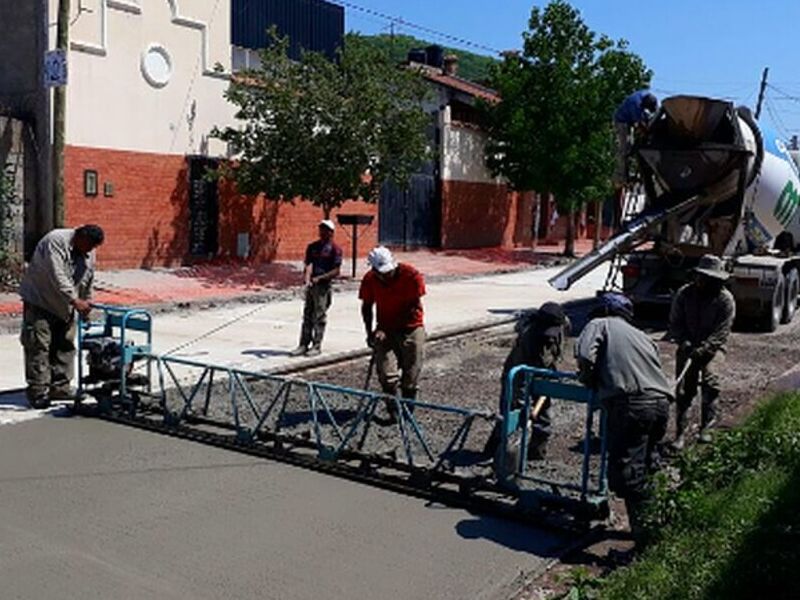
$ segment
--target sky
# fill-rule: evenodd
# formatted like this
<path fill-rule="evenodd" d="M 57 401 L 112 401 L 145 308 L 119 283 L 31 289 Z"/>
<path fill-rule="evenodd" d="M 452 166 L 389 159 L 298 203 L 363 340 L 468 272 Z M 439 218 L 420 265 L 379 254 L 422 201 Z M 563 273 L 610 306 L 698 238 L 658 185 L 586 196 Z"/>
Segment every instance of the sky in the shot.
<path fill-rule="evenodd" d="M 761 120 L 786 138 L 800 131 L 800 0 L 692 0 L 641 0 L 637 2 L 618 0 L 572 0 L 571 4 L 578 9 L 587 25 L 596 32 L 629 42 L 631 50 L 639 54 L 655 73 L 651 88 L 661 97 L 676 94 L 695 94 L 728 98 L 755 109 L 763 69 L 769 66 L 767 93 Z M 521 47 L 521 34 L 526 28 L 532 6 L 543 6 L 545 2 L 526 0 L 332 0 L 345 5 L 346 29 L 369 34 L 389 32 L 393 22 L 395 32 L 409 34 L 449 46 L 454 46 L 484 54 Z M 468 44 L 422 31 L 411 24 L 465 40 Z"/>

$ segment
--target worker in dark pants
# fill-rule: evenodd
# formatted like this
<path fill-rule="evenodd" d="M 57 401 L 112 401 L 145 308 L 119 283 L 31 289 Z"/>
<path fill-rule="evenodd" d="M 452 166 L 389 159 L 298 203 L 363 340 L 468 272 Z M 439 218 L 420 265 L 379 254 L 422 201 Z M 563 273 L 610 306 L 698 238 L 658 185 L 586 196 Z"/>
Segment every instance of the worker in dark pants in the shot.
<path fill-rule="evenodd" d="M 623 295 L 614 293 L 602 296 L 600 306 L 592 313 L 575 346 L 580 381 L 596 391 L 607 413 L 608 467 L 609 488 L 625 501 L 631 531 L 636 539 L 640 539 L 642 507 L 648 496 L 647 477 L 658 468 L 658 449 L 667 427 L 669 408 L 672 393 L 662 368 L 655 343 L 644 333 L 631 324 L 633 309 L 630 300 Z"/>
<path fill-rule="evenodd" d="M 686 370 L 676 392 L 676 436 L 672 445 L 675 450 L 681 450 L 685 447 L 688 422 L 688 411 L 700 385 L 702 398 L 699 442 L 706 443 L 711 441 L 711 433 L 718 419 L 717 404 L 721 392 L 720 375 L 725 355 L 726 344 L 735 318 L 735 301 L 732 294 L 723 286 L 729 276 L 720 258 L 713 255 L 704 255 L 695 270 L 695 282 L 683 286 L 673 298 L 670 315 L 670 336 L 677 345 L 676 360 L 676 372 L 678 377 Z"/>
<path fill-rule="evenodd" d="M 306 250 L 304 274 L 305 296 L 303 319 L 299 344 L 289 355 L 294 356 L 316 356 L 320 354 L 327 322 L 327 312 L 332 303 L 332 280 L 339 276 L 342 259 L 342 249 L 333 240 L 335 229 L 333 221 L 327 219 L 320 222 L 318 227 L 319 239 L 308 246 Z"/>
<path fill-rule="evenodd" d="M 507 378 L 512 368 L 522 365 L 554 370 L 562 358 L 564 341 L 569 329 L 569 321 L 560 305 L 553 302 L 546 302 L 537 311 L 518 323 L 518 335 L 512 348 L 505 360 L 501 377 L 501 389 L 499 413 L 503 412 L 503 405 L 508 383 Z M 551 435 L 550 398 L 545 398 L 543 405 L 533 420 L 527 458 L 533 460 L 543 460 L 546 456 L 547 444 Z M 524 378 L 518 377 L 515 381 L 512 397 L 513 409 L 520 409 L 524 404 Z M 500 429 L 497 425 L 492 431 L 483 453 L 488 456 L 493 456 L 500 441 Z"/>
<path fill-rule="evenodd" d="M 359 297 L 362 302 L 361 312 L 369 346 L 373 348 L 377 373 L 384 394 L 395 396 L 399 388 L 402 398 L 416 399 L 419 377 L 423 362 L 426 337 L 424 326 L 424 313 L 421 299 L 426 293 L 424 279 L 421 273 L 411 265 L 398 263 L 387 248 L 380 246 L 373 249 L 368 256 L 368 263 L 371 268 L 361 282 Z M 390 421 L 394 421 L 396 408 L 393 402 L 387 402 Z M 377 311 L 376 324 L 373 329 L 373 310 Z"/>
<path fill-rule="evenodd" d="M 627 96 L 614 113 L 614 124 L 617 140 L 617 154 L 616 167 L 613 179 L 615 185 L 619 190 L 628 182 L 628 159 L 633 144 L 631 140 L 643 130 L 658 108 L 658 101 L 655 95 L 648 90 L 640 90 Z"/>
<path fill-rule="evenodd" d="M 87 317 L 91 310 L 90 302 L 95 268 L 95 249 L 104 242 L 104 231 L 97 225 L 85 225 L 75 229 L 57 229 L 50 232 L 39 241 L 21 283 L 19 292 L 23 302 L 23 321 L 20 340 L 24 349 L 28 404 L 33 408 L 40 409 L 47 408 L 52 400 L 74 400 L 74 393 L 70 386 L 74 375 L 76 326 L 75 312 Z"/>

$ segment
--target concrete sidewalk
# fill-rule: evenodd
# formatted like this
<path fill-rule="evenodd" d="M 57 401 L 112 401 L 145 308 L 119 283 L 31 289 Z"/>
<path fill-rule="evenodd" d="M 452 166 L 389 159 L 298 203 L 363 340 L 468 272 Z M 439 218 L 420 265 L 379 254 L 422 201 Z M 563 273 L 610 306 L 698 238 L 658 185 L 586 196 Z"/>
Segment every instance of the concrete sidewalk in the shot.
<path fill-rule="evenodd" d="M 95 302 L 107 304 L 167 308 L 180 304 L 202 304 L 257 297 L 284 296 L 302 284 L 302 262 L 296 261 L 260 264 L 234 263 L 204 264 L 174 269 L 134 269 L 114 271 L 98 271 L 95 284 Z M 563 261 L 560 246 L 540 246 L 535 253 L 529 249 L 506 250 L 495 248 L 467 250 L 421 250 L 395 253 L 399 261 L 413 264 L 430 279 L 471 276 L 520 271 Z M 16 293 L 0 293 L 0 316 L 21 315 L 21 303 Z M 351 260 L 347 256 L 343 265 L 341 283 L 352 282 Z M 364 259 L 357 261 L 356 279 L 360 279 L 367 268 Z M 583 240 L 577 244 L 577 253 L 581 254 L 590 250 L 590 243 Z"/>
<path fill-rule="evenodd" d="M 277 368 L 299 360 L 288 357 L 288 351 L 297 345 L 302 312 L 302 300 L 279 301 L 157 314 L 154 318 L 154 344 L 156 353 L 174 352 L 175 356 L 257 371 Z M 593 296 L 603 283 L 606 271 L 602 266 L 567 292 L 554 291 L 546 281 L 557 272 L 557 268 L 533 270 L 428 284 L 428 293 L 424 300 L 427 331 L 433 333 L 464 324 L 503 319 L 518 311 L 537 307 L 550 299 L 563 302 Z M 364 333 L 356 290 L 349 289 L 336 292 L 329 316 L 329 326 L 323 348 L 326 354 L 347 352 L 364 348 Z M 24 385 L 23 364 L 17 334 L 0 335 L 0 364 L 4 365 L 0 378 L 0 390 L 17 388 Z"/>

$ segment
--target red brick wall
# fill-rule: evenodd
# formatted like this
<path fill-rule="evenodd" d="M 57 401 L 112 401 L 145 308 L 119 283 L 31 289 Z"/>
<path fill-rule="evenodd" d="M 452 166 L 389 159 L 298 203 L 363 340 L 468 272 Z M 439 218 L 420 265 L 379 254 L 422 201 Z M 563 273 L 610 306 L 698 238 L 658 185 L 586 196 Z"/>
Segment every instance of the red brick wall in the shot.
<path fill-rule="evenodd" d="M 189 234 L 188 185 L 187 165 L 185 157 L 68 146 L 66 153 L 65 175 L 67 188 L 66 223 L 71 226 L 95 222 L 106 230 L 107 242 L 97 251 L 100 268 L 129 268 L 178 265 L 187 261 Z M 238 232 L 250 232 L 250 259 L 260 261 L 302 259 L 306 245 L 316 237 L 317 222 L 322 218 L 322 211 L 307 202 L 280 203 L 239 195 L 230 184 L 221 184 L 220 189 L 219 258 L 236 258 Z M 376 215 L 372 226 L 360 229 L 359 255 L 365 255 L 377 242 L 377 206 L 359 202 L 349 202 L 339 211 Z M 85 198 L 83 178 L 86 169 L 98 171 L 99 195 Z M 340 227 L 335 237 L 349 257 L 350 238 Z M 110 199 L 103 196 L 104 182 L 113 182 L 114 194 Z"/>
<path fill-rule="evenodd" d="M 532 195 L 509 192 L 505 185 L 458 181 L 443 181 L 442 190 L 442 248 L 453 248 L 502 247 L 510 248 L 531 244 L 532 205 Z"/>

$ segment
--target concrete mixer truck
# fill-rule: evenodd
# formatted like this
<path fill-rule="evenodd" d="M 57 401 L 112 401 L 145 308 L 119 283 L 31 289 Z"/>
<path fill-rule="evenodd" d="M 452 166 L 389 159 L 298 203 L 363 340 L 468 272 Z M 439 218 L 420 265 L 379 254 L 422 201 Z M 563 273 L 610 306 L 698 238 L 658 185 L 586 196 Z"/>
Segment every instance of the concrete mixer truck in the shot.
<path fill-rule="evenodd" d="M 678 287 L 691 278 L 692 269 L 703 254 L 712 253 L 723 257 L 731 273 L 730 288 L 736 300 L 739 317 L 770 331 L 795 317 L 800 289 L 800 255 L 797 244 L 800 238 L 800 168 L 784 143 L 773 133 L 758 126 L 749 109 L 722 100 L 689 96 L 667 97 L 634 151 L 640 177 L 634 193 L 627 195 L 630 210 L 618 233 L 595 251 L 572 264 L 550 280 L 552 286 L 563 290 L 604 261 L 612 262 L 607 285 L 619 286 L 637 304 L 668 304 Z"/>

